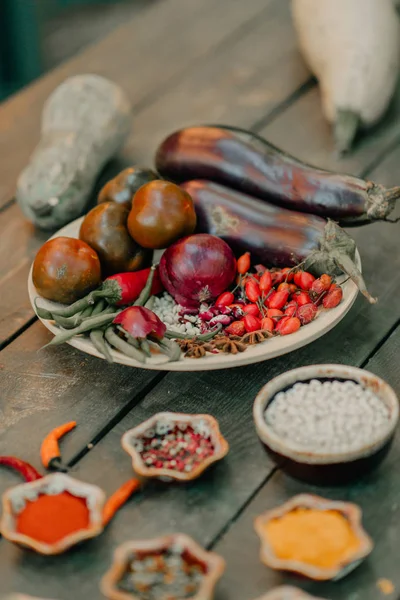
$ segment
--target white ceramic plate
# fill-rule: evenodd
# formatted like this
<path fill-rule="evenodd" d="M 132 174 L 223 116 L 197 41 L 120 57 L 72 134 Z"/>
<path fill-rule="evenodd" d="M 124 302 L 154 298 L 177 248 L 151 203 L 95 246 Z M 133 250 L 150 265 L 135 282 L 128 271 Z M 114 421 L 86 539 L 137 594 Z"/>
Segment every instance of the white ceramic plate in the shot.
<path fill-rule="evenodd" d="M 350 280 L 343 284 L 343 300 L 336 308 L 321 311 L 313 322 L 300 328 L 299 332 L 286 336 L 274 337 L 261 344 L 250 347 L 244 352 L 236 355 L 226 354 L 208 355 L 200 359 L 183 358 L 177 362 L 167 362 L 166 357 L 153 357 L 143 364 L 123 355 L 117 351 L 112 350 L 111 353 L 115 362 L 129 366 L 155 370 L 178 371 L 193 371 L 212 370 L 235 367 L 263 361 L 291 352 L 314 341 L 326 333 L 342 320 L 353 304 L 357 296 L 358 290 L 355 284 Z M 104 358 L 96 349 L 87 337 L 75 336 L 68 343 L 72 346 L 88 354 L 101 358 Z M 78 238 L 83 217 L 72 222 L 58 231 L 52 238 L 61 236 Z M 34 298 L 40 298 L 39 305 L 50 310 L 56 304 L 38 296 L 32 281 L 32 267 L 28 279 L 28 290 L 31 303 L 35 311 Z M 50 321 L 39 319 L 55 335 L 60 330 Z M 357 254 L 358 267 L 361 268 L 360 258 Z M 345 279 L 344 275 L 338 282 Z"/>

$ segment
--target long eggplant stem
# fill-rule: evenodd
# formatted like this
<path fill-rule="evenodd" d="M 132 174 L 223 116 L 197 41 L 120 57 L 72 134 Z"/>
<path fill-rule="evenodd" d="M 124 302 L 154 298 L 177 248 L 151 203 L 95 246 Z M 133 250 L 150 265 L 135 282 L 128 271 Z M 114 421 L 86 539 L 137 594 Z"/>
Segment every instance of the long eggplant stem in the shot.
<path fill-rule="evenodd" d="M 377 299 L 371 296 L 368 291 L 361 273 L 352 260 L 349 256 L 344 253 L 338 252 L 333 252 L 332 256 L 336 263 L 338 267 L 348 275 L 357 286 L 363 295 L 368 299 L 371 304 L 375 304 L 377 301 Z"/>

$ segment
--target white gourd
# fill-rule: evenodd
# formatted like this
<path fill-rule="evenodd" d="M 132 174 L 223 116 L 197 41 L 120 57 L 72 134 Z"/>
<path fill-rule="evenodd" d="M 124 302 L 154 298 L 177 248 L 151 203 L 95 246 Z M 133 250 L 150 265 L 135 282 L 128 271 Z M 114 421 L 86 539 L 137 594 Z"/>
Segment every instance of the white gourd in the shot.
<path fill-rule="evenodd" d="M 393 95 L 398 77 L 400 54 L 400 24 L 393 0 L 292 0 L 292 14 L 300 49 L 307 64 L 319 82 L 324 116 L 333 125 L 337 149 L 342 153 L 350 148 L 358 128 L 371 126 L 380 120 L 387 108 Z"/>

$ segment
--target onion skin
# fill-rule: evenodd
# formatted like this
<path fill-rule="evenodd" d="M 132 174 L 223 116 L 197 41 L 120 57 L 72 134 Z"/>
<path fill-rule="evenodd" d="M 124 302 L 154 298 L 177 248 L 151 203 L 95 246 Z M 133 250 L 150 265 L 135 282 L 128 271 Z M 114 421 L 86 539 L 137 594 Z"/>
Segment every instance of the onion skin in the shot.
<path fill-rule="evenodd" d="M 160 277 L 165 289 L 172 295 L 176 302 L 186 307 L 197 307 L 203 302 L 208 302 L 216 298 L 229 287 L 236 277 L 236 260 L 230 247 L 222 240 L 216 236 L 205 234 L 198 234 L 185 237 L 175 243 L 164 252 L 159 265 Z"/>
<path fill-rule="evenodd" d="M 183 129 L 172 134 L 161 143 L 156 154 L 156 168 L 164 177 L 180 183 L 195 179 L 206 179 L 290 209 L 334 219 L 346 225 L 355 225 L 381 219 L 386 220 L 400 195 L 400 187 L 388 189 L 381 185 L 348 175 L 331 172 L 306 164 L 287 154 L 255 134 L 238 128 L 226 126 L 203 126 Z"/>
<path fill-rule="evenodd" d="M 264 265 L 283 267 L 294 266 L 304 261 L 307 268 L 313 268 L 315 273 L 336 275 L 341 272 L 346 272 L 372 304 L 376 301 L 368 292 L 361 274 L 355 263 L 356 245 L 353 239 L 335 223 L 317 216 L 288 210 L 265 202 L 261 202 L 244 194 L 205 180 L 195 180 L 180 184 L 192 197 L 197 216 L 197 232 L 217 236 L 227 242 L 237 256 L 250 251 L 253 264 L 259 262 Z"/>

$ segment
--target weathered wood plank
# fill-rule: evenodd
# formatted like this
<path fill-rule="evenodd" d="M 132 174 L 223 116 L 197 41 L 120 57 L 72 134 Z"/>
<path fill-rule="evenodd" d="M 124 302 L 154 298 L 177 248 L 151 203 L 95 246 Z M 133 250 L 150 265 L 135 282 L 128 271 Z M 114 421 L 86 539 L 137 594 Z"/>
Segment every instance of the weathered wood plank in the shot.
<path fill-rule="evenodd" d="M 400 440 L 398 436 L 386 460 L 377 471 L 364 479 L 346 487 L 324 488 L 301 484 L 278 471 L 263 488 L 215 549 L 225 557 L 228 565 L 226 575 L 221 586 L 221 600 L 251 600 L 275 586 L 287 583 L 301 587 L 313 594 L 333 600 L 377 600 L 384 598 L 396 600 L 400 593 L 400 575 L 398 567 L 398 539 L 400 506 L 398 501 L 400 481 L 399 469 L 400 463 Z M 369 558 L 356 570 L 341 581 L 330 583 L 307 582 L 296 577 L 275 572 L 262 565 L 259 559 L 259 542 L 253 528 L 253 520 L 259 514 L 286 501 L 290 497 L 299 493 L 314 493 L 329 498 L 354 502 L 360 505 L 363 511 L 363 524 L 375 542 L 375 549 Z M 364 367 L 382 377 L 400 394 L 400 373 L 397 367 L 400 348 L 400 329 L 399 327 L 372 359 Z M 392 581 L 395 589 L 393 593 L 384 595 L 377 586 L 379 578 L 386 578 Z"/>
<path fill-rule="evenodd" d="M 110 78 L 124 88 L 132 103 L 134 119 L 140 107 L 148 103 L 175 83 L 188 69 L 196 69 L 198 60 L 207 57 L 211 62 L 213 53 L 219 45 L 232 42 L 241 35 L 241 30 L 252 26 L 253 21 L 266 18 L 270 1 L 254 0 L 246 8 L 240 0 L 232 0 L 228 3 L 204 0 L 200 3 L 181 0 L 169 0 L 151 5 L 134 19 L 76 57 L 38 80 L 32 85 L 0 106 L 0 151 L 2 158 L 0 169 L 0 206 L 9 200 L 18 174 L 25 165 L 38 139 L 42 106 L 45 100 L 55 87 L 68 77 L 80 73 L 95 73 Z M 135 122 L 132 130 L 134 136 Z"/>
<path fill-rule="evenodd" d="M 230 16 L 227 23 L 221 24 L 222 10 L 219 2 L 218 17 L 211 11 L 190 27 L 196 37 L 201 26 L 210 44 L 208 28 L 211 27 L 216 40 L 217 25 L 220 25 L 221 43 L 210 60 L 209 54 L 197 60 L 195 69 L 185 71 L 180 80 L 159 99 L 155 98 L 148 107 L 142 107 L 123 155 L 108 170 L 110 176 L 129 163 L 151 164 L 156 145 L 164 134 L 186 123 L 219 119 L 235 122 L 249 127 L 262 115 L 276 107 L 308 79 L 308 75 L 297 53 L 289 13 L 288 3 L 280 0 L 271 0 L 261 13 L 260 8 L 262 3 L 252 5 L 252 11 L 259 7 L 259 20 L 251 18 L 254 13 L 242 14 L 243 27 L 238 26 L 240 11 L 236 2 L 229 7 Z M 0 343 L 13 335 L 33 314 L 26 294 L 23 289 L 34 254 L 48 234 L 36 231 L 22 216 L 18 206 L 13 205 L 5 211 L 0 225 L 3 229 L 0 246 L 5 249 L 0 255 L 0 295 L 2 307 L 0 325 Z M 127 84 L 125 88 L 134 98 L 138 89 Z M 113 76 L 114 80 L 126 75 L 120 68 Z M 10 297 L 9 289 L 21 292 Z M 186 64 L 190 57 L 181 57 L 180 61 Z M 220 83 L 210 87 L 209 79 Z M 76 64 L 72 61 L 71 72 L 77 69 Z M 12 134 L 18 138 L 18 130 L 14 128 Z M 26 94 L 34 94 L 35 89 L 27 90 Z M 131 26 L 132 38 L 137 28 Z M 164 66 L 161 62 L 158 69 L 163 71 Z M 233 37 L 227 34 L 231 30 L 235 33 Z M 103 47 L 100 43 L 99 53 L 103 53 Z M 157 71 L 152 71 L 155 80 Z M 45 79 L 42 86 L 48 85 Z"/>
<path fill-rule="evenodd" d="M 80 426 L 62 442 L 66 462 L 89 443 L 120 411 L 129 410 L 152 383 L 158 381 L 160 376 L 157 372 L 112 365 L 81 353 L 67 346 L 39 350 L 53 337 L 38 321 L 2 352 L 0 366 L 0 454 L 15 454 L 32 461 L 39 467 L 39 452 L 41 440 L 54 426 L 76 419 Z M 0 478 L 0 493 L 16 479 L 14 475 L 2 471 Z"/>

